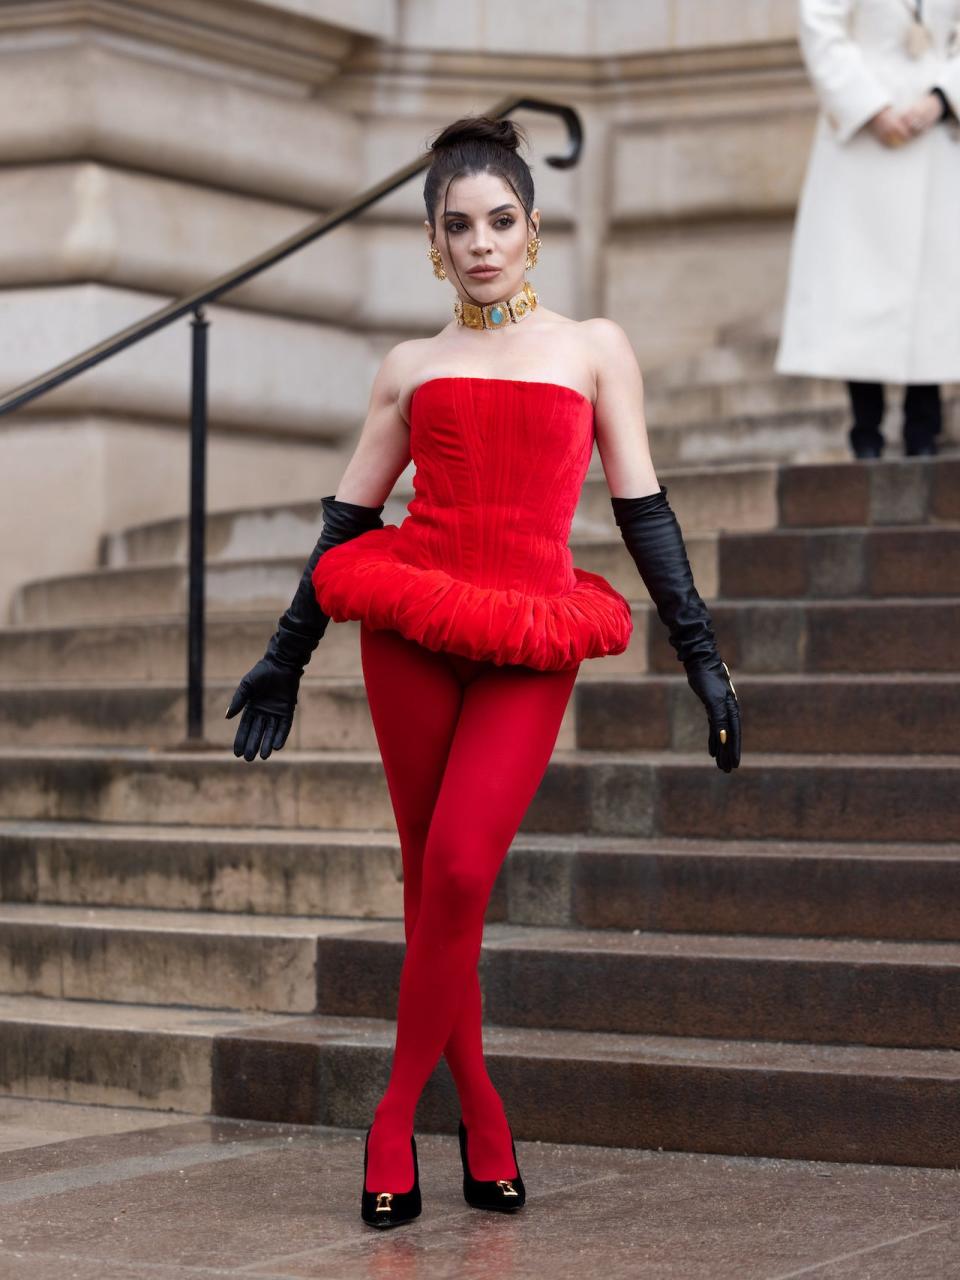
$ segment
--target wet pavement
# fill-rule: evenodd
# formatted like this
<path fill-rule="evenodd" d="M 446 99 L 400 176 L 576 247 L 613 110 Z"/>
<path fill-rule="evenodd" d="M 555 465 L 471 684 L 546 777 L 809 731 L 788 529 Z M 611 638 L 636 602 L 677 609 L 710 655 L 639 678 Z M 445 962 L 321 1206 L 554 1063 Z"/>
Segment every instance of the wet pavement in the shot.
<path fill-rule="evenodd" d="M 243 1275 L 265 1280 L 396 1280 L 583 1279 L 601 1272 L 607 1280 L 925 1280 L 960 1279 L 960 1174 L 953 1170 L 738 1157 L 517 1141 L 517 1153 L 527 1190 L 527 1204 L 513 1216 L 477 1211 L 463 1202 L 456 1135 L 416 1133 L 424 1208 L 418 1220 L 383 1232 L 367 1227 L 359 1217 L 364 1132 L 222 1120 L 148 1111 L 0 1099 L 0 1280 L 166 1280 Z"/>

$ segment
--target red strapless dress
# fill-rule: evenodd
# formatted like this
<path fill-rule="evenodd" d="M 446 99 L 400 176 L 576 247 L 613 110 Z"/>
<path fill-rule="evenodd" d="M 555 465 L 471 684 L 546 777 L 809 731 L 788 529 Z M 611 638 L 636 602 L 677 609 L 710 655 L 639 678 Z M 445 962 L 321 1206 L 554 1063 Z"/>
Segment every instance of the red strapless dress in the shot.
<path fill-rule="evenodd" d="M 394 629 L 431 650 L 449 652 L 498 664 L 521 664 L 543 670 L 563 669 L 586 659 L 625 651 L 632 632 L 631 605 L 601 576 L 574 566 L 567 539 L 593 448 L 593 404 L 579 392 L 561 384 L 468 376 L 429 378 L 414 391 L 410 411 L 410 448 L 416 470 L 408 516 L 399 524 L 368 531 L 324 552 L 311 575 L 319 606 L 333 621 L 362 620 L 372 629 Z"/>

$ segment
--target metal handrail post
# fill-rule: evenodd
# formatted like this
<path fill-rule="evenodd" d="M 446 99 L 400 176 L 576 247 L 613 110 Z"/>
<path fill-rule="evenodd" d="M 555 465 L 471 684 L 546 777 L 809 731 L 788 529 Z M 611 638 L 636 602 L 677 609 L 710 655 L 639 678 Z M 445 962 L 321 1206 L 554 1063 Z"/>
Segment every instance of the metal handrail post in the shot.
<path fill-rule="evenodd" d="M 192 366 L 191 371 L 191 412 L 190 419 L 191 441 L 189 488 L 189 546 L 187 668 L 187 740 L 193 742 L 203 739 L 203 710 L 205 605 L 206 461 L 207 431 L 208 322 L 202 307 L 197 307 L 191 325 Z"/>

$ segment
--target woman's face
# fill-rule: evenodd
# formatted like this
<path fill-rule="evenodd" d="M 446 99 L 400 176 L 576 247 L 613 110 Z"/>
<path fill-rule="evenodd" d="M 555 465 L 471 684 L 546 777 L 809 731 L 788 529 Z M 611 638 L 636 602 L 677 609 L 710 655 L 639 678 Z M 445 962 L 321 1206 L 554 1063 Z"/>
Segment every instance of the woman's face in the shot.
<path fill-rule="evenodd" d="M 442 192 L 435 211 L 436 231 L 425 221 L 429 243 L 436 243 L 448 278 L 462 298 L 482 304 L 512 295 L 522 288 L 528 239 L 535 233 L 529 227 L 522 208 L 511 187 L 499 176 L 485 171 L 452 179 L 446 194 L 446 213 Z M 533 209 L 530 215 L 535 228 L 539 225 L 539 209 Z M 488 274 L 469 274 L 478 267 L 493 268 Z"/>

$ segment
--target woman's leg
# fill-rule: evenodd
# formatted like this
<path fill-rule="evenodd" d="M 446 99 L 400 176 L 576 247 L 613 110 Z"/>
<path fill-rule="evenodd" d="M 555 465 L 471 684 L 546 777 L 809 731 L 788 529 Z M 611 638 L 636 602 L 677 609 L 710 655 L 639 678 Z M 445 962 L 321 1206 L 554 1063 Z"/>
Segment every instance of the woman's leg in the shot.
<path fill-rule="evenodd" d="M 429 826 L 424 853 L 419 913 L 404 957 L 397 1016 L 397 1036 L 389 1086 L 377 1108 L 370 1142 L 369 1189 L 408 1190 L 414 1180 L 409 1142 L 417 1101 L 450 1037 L 462 1008 L 468 1009 L 474 1063 L 479 1050 L 479 988 L 475 978 L 487 902 L 500 866 L 548 764 L 578 669 L 550 672 L 482 663 L 483 668 L 467 686 Z M 498 1129 L 495 1153 L 491 1147 L 492 1130 L 502 1123 L 499 1116 L 470 1146 L 471 1169 L 477 1178 L 512 1176 L 517 1168 L 503 1169 L 505 1135 Z M 492 1158 L 498 1167 L 484 1168 Z M 409 751 L 409 721 L 405 737 Z"/>
<path fill-rule="evenodd" d="M 848 381 L 847 386 L 854 422 L 848 433 L 850 446 L 856 457 L 881 456 L 884 445 L 881 427 L 885 411 L 885 385 L 881 383 L 857 381 Z"/>
<path fill-rule="evenodd" d="M 463 698 L 463 685 L 488 665 L 454 655 L 433 653 L 390 630 L 374 631 L 361 624 L 360 646 L 365 685 L 399 831 L 404 873 L 404 924 L 408 944 L 419 912 L 423 855 L 430 823 Z M 471 1157 L 477 1177 L 492 1160 L 496 1169 L 513 1168 L 509 1130 L 501 1099 L 488 1075 L 482 1051 L 482 1002 L 478 974 L 474 966 L 444 1051 L 457 1088 L 465 1123 L 471 1127 Z M 380 1125 L 371 1132 L 367 1185 L 370 1190 L 384 1189 L 374 1162 L 380 1160 Z M 397 1139 L 395 1157 L 412 1170 L 408 1139 Z"/>
<path fill-rule="evenodd" d="M 909 384 L 906 388 L 903 405 L 903 435 L 904 451 L 907 457 L 936 452 L 936 437 L 942 429 L 942 410 L 941 389 L 939 384 Z"/>

